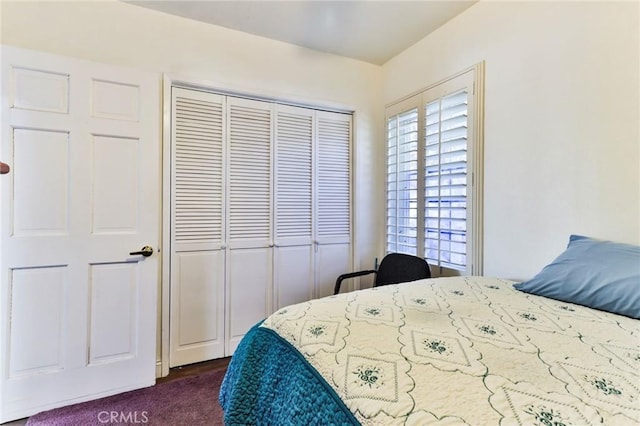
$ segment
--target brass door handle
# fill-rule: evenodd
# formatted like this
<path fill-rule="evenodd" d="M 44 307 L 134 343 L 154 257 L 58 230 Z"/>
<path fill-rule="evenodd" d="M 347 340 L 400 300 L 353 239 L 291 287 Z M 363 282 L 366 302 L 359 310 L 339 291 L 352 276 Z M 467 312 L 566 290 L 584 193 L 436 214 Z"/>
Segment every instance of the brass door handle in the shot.
<path fill-rule="evenodd" d="M 153 249 L 152 247 L 147 245 L 148 246 L 144 246 L 140 251 L 131 252 L 128 254 L 133 255 L 141 255 L 145 257 L 148 257 L 152 255 L 153 253 Z"/>
<path fill-rule="evenodd" d="M 0 163 L 0 174 L 8 174 L 10 171 L 10 167 L 8 164 L 1 162 Z"/>

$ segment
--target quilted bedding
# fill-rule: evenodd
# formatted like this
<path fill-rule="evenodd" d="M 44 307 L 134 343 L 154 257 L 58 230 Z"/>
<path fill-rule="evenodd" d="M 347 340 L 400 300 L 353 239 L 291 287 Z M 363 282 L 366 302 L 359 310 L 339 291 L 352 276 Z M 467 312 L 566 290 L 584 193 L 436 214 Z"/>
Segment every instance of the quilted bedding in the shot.
<path fill-rule="evenodd" d="M 509 280 L 481 277 L 456 277 L 424 280 L 357 291 L 289 306 L 276 312 L 246 335 L 233 357 L 220 394 L 226 424 L 275 424 L 452 425 L 640 425 L 640 321 L 580 306 L 519 292 Z"/>

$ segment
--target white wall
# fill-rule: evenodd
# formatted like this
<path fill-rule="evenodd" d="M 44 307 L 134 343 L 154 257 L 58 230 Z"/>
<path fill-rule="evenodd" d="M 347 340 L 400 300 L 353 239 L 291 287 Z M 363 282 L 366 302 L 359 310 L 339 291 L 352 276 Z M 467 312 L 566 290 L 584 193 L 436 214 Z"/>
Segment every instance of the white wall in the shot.
<path fill-rule="evenodd" d="M 481 61 L 486 61 L 485 148 L 484 274 L 519 279 L 531 277 L 565 248 L 570 234 L 574 233 L 640 245 L 640 135 L 639 2 L 501 2 L 481 1 L 383 66 L 383 99 L 388 103 Z"/>

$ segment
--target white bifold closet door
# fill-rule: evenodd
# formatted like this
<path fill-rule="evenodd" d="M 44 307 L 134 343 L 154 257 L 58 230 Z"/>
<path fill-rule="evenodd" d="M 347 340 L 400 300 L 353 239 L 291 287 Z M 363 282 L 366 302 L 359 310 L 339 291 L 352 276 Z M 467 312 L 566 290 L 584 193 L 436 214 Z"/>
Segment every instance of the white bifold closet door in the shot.
<path fill-rule="evenodd" d="M 228 97 L 228 141 L 229 145 L 228 160 L 228 249 L 227 290 L 228 334 L 227 355 L 231 355 L 246 332 L 255 324 L 266 317 L 271 311 L 272 251 L 273 242 L 271 237 L 272 219 L 271 203 L 272 191 L 272 104 L 265 102 L 238 98 Z"/>
<path fill-rule="evenodd" d="M 274 196 L 275 214 L 274 265 L 274 310 L 314 298 L 313 200 L 313 121 L 315 112 L 311 109 L 280 105 L 276 105 L 275 130 L 275 150 Z"/>
<path fill-rule="evenodd" d="M 350 148 L 352 116 L 348 114 L 316 111 L 316 146 L 315 163 L 317 168 L 316 175 L 316 230 L 315 234 L 316 252 L 316 297 L 332 296 L 336 279 L 339 275 L 351 270 L 351 155 Z"/>
<path fill-rule="evenodd" d="M 224 303 L 225 267 L 225 208 L 225 176 L 223 172 L 225 153 L 224 135 L 226 115 L 226 98 L 220 95 L 173 87 L 172 92 L 172 133 L 171 208 L 172 221 L 171 234 L 170 363 L 171 367 L 225 356 Z"/>
<path fill-rule="evenodd" d="M 351 115 L 216 94 L 204 91 L 172 87 L 171 229 L 170 367 L 232 355 L 242 338 L 251 327 L 281 307 L 332 294 L 336 276 L 351 270 L 351 162 L 350 157 Z"/>

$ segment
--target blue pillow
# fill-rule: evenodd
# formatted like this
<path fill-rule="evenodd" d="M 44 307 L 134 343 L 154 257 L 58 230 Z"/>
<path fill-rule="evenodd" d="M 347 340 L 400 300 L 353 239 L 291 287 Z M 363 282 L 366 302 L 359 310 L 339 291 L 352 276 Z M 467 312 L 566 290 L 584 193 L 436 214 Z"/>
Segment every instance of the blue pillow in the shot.
<path fill-rule="evenodd" d="M 640 247 L 632 245 L 592 239 L 584 236 L 572 235 L 566 250 L 551 263 L 545 267 L 531 280 L 513 285 L 516 289 L 533 294 L 627 316 L 633 318 L 640 319 Z"/>

